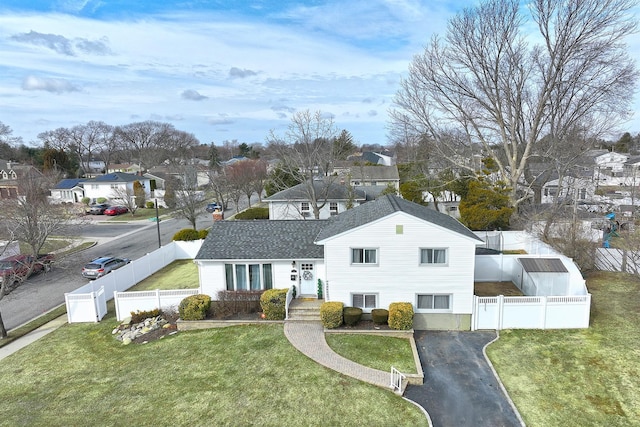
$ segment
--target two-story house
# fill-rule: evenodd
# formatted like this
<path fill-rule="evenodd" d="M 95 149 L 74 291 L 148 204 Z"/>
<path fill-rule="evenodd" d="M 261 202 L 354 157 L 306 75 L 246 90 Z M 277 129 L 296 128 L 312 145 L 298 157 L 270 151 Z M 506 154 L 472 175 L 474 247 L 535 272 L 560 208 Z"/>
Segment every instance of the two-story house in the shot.
<path fill-rule="evenodd" d="M 415 311 L 414 324 L 415 329 L 469 329 L 473 303 L 475 252 L 476 245 L 484 243 L 476 235 L 452 217 L 392 195 L 386 195 L 322 221 L 288 220 L 219 221 L 214 223 L 195 260 L 199 268 L 201 291 L 215 299 L 219 291 L 258 290 L 296 286 L 298 296 L 315 296 L 319 285 L 323 288 L 324 301 L 341 301 L 347 306 L 361 307 L 366 314 L 375 308 L 387 308 L 391 302 L 412 302 Z"/>

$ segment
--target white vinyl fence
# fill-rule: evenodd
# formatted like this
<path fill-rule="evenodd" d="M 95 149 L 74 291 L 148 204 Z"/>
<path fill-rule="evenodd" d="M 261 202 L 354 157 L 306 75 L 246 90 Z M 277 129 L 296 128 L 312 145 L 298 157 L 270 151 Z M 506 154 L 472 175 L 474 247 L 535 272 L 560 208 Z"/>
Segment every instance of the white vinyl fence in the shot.
<path fill-rule="evenodd" d="M 595 256 L 595 265 L 597 269 L 605 271 L 624 272 L 635 274 L 640 273 L 640 253 L 638 252 L 612 248 L 597 248 Z"/>
<path fill-rule="evenodd" d="M 566 296 L 506 297 L 501 295 L 496 297 L 482 297 L 474 296 L 472 323 L 472 330 L 487 329 L 548 329 L 589 328 L 591 294 L 579 296 Z"/>
<path fill-rule="evenodd" d="M 65 299 L 67 310 L 68 323 L 91 322 L 99 322 L 106 313 L 106 302 L 114 297 L 114 293 L 124 291 L 176 260 L 187 259 L 194 259 L 202 244 L 202 240 L 196 241 L 174 241 L 124 266 L 69 293 L 65 293 Z"/>
<path fill-rule="evenodd" d="M 505 297 L 506 296 L 484 297 L 474 296 L 471 329 L 544 329 L 589 328 L 589 323 L 591 296 L 588 292 L 584 278 L 574 262 L 569 258 L 559 253 L 530 235 L 522 232 L 496 232 L 501 234 L 502 250 L 523 249 L 527 254 L 510 254 L 482 255 L 476 256 L 474 277 L 476 282 L 509 281 L 514 283 L 524 294 L 527 289 L 539 289 L 542 294 L 531 296 Z M 560 259 L 567 270 L 568 279 L 563 281 L 564 295 L 547 295 L 557 289 L 552 284 L 559 280 L 555 273 L 536 274 L 527 276 L 518 258 L 555 258 Z M 480 238 L 484 239 L 492 233 L 477 232 Z"/>
<path fill-rule="evenodd" d="M 158 290 L 125 292 L 114 292 L 114 298 L 117 320 L 121 321 L 130 315 L 131 312 L 142 311 L 148 311 L 156 309 L 175 309 L 176 311 L 179 304 L 185 297 L 198 294 L 200 289 L 180 289 L 176 290 Z"/>

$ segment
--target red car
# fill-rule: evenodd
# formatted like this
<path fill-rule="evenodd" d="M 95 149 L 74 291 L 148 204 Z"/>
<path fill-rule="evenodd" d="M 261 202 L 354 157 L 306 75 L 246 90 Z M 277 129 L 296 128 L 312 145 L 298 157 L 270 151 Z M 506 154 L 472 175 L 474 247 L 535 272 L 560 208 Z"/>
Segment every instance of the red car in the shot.
<path fill-rule="evenodd" d="M 128 212 L 128 208 L 124 206 L 111 206 L 104 211 L 104 215 L 113 216 L 126 213 Z"/>

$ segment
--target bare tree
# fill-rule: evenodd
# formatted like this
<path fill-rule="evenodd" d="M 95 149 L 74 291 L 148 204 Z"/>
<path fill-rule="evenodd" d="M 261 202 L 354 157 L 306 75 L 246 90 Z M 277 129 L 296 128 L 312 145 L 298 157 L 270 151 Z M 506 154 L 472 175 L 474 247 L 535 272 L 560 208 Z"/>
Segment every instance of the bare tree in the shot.
<path fill-rule="evenodd" d="M 304 192 L 314 212 L 315 218 L 319 218 L 320 211 L 327 202 L 327 193 L 318 192 L 318 188 L 329 188 L 331 183 L 336 180 L 337 176 L 330 174 L 336 157 L 335 152 L 336 145 L 335 141 L 337 132 L 331 116 L 327 116 L 319 111 L 312 113 L 308 110 L 294 113 L 286 133 L 282 137 L 275 135 L 272 130 L 269 137 L 269 147 L 278 157 L 286 175 L 303 176 Z M 321 186 L 314 185 L 314 179 L 323 179 L 327 185 Z"/>
<path fill-rule="evenodd" d="M 568 142 L 567 135 L 575 129 L 582 129 L 587 136 L 601 135 L 627 117 L 638 74 L 633 62 L 625 50 L 624 38 L 637 31 L 637 23 L 630 10 L 635 4 L 635 0 L 566 0 L 560 1 L 535 0 L 529 3 L 529 15 L 521 11 L 519 0 L 488 0 L 473 8 L 469 8 L 451 19 L 445 37 L 434 36 L 422 54 L 415 57 L 395 99 L 397 108 L 392 112 L 393 126 L 415 136 L 425 135 L 434 141 L 434 154 L 462 168 L 473 169 L 467 160 L 477 153 L 496 160 L 500 177 L 511 187 L 510 202 L 515 207 L 529 196 L 524 172 L 530 160 L 537 151 L 537 143 L 545 136 L 550 139 L 552 151 L 557 153 Z M 538 30 L 537 38 L 525 32 L 533 22 Z"/>
<path fill-rule="evenodd" d="M 34 171 L 21 177 L 18 190 L 19 198 L 2 200 L 1 210 L 3 218 L 2 225 L 6 232 L 17 240 L 24 242 L 28 245 L 33 256 L 37 257 L 48 238 L 55 233 L 62 233 L 68 226 L 68 221 L 75 215 L 68 205 L 60 204 L 50 204 L 47 198 L 48 190 L 53 182 L 38 172 Z"/>
<path fill-rule="evenodd" d="M 203 192 L 198 190 L 196 186 L 187 177 L 192 168 L 182 167 L 180 177 L 172 176 L 167 185 L 171 185 L 175 195 L 175 208 L 173 216 L 186 219 L 191 225 L 194 230 L 196 229 L 196 221 L 198 217 L 203 211 L 206 203 Z"/>

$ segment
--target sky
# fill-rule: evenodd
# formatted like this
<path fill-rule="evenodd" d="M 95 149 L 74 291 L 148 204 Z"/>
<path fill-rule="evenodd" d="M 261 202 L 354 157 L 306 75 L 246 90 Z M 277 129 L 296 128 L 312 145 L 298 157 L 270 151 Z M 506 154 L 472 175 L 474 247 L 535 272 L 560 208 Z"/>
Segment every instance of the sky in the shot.
<path fill-rule="evenodd" d="M 402 77 L 406 76 L 413 56 L 422 52 L 432 33 L 445 33 L 447 20 L 468 3 L 463 0 L 316 0 L 312 1 L 268 0 L 0 0 L 0 120 L 29 146 L 44 131 L 84 124 L 93 119 L 117 126 L 149 119 L 173 124 L 175 128 L 194 134 L 202 144 L 221 144 L 226 140 L 265 144 L 271 131 L 282 136 L 296 111 L 319 111 L 333 118 L 336 128 L 349 130 L 356 144 L 388 144 L 389 112 Z M 636 116 L 627 130 L 635 134 L 640 131 L 640 119 Z"/>

